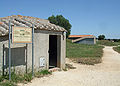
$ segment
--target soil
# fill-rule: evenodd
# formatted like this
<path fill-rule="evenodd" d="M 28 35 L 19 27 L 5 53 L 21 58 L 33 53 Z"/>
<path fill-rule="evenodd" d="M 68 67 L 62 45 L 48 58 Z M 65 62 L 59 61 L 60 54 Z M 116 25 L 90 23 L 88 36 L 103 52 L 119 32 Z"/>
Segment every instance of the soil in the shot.
<path fill-rule="evenodd" d="M 120 86 L 120 54 L 116 52 L 111 48 L 113 47 L 106 47 L 102 50 L 104 50 L 104 53 L 102 59 L 102 63 L 94 65 L 86 65 L 74 63 L 72 62 L 68 59 L 66 59 L 66 63 L 71 64 L 75 67 L 77 68 L 75 69 L 71 69 L 67 71 L 60 71 L 52 72 L 54 73 L 50 76 L 41 78 L 37 78 L 33 79 L 31 83 L 25 84 L 19 84 L 19 86 Z"/>

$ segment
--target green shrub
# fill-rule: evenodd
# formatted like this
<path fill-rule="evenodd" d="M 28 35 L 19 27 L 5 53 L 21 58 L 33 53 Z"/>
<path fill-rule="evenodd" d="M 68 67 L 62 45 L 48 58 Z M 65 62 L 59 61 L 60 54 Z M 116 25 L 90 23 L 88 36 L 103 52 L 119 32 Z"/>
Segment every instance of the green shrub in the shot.
<path fill-rule="evenodd" d="M 18 86 L 14 83 L 9 81 L 4 81 L 6 82 L 2 82 L 1 81 L 0 86 Z"/>
<path fill-rule="evenodd" d="M 11 81 L 16 83 L 24 81 L 24 78 L 20 75 L 18 75 L 14 72 L 12 72 L 11 75 Z M 2 82 L 4 80 L 9 80 L 9 74 L 2 76 L 0 76 L 0 82 Z"/>
<path fill-rule="evenodd" d="M 49 70 L 41 70 L 41 71 L 36 73 L 35 76 L 39 78 L 40 77 L 44 77 L 42 76 L 46 75 L 53 73 L 48 71 Z"/>
<path fill-rule="evenodd" d="M 28 81 L 28 82 L 32 80 L 32 73 L 30 73 L 22 75 L 17 74 L 14 72 L 12 72 L 11 75 L 11 82 L 15 82 L 16 83 L 21 82 Z M 4 81 L 5 80 L 9 80 L 9 74 L 8 74 L 4 76 L 0 76 L 0 82 Z"/>
<path fill-rule="evenodd" d="M 2 76 L 0 76 L 0 81 L 1 83 L 4 79 L 4 77 Z"/>
<path fill-rule="evenodd" d="M 43 75 L 47 75 L 52 73 L 47 70 L 41 70 L 40 74 Z"/>
<path fill-rule="evenodd" d="M 32 73 L 28 73 L 23 75 L 17 74 L 14 72 L 12 72 L 11 75 L 11 82 L 7 81 L 9 80 L 9 74 L 2 76 L 0 76 L 0 86 L 17 86 L 13 83 L 24 82 L 30 82 L 33 78 L 32 77 Z M 52 73 L 47 70 L 43 70 L 41 71 L 36 73 L 37 77 L 39 77 L 50 74 Z"/>
<path fill-rule="evenodd" d="M 32 73 L 27 73 L 29 74 L 24 74 L 24 80 L 30 82 L 32 79 Z"/>
<path fill-rule="evenodd" d="M 12 72 L 11 75 L 11 81 L 15 82 L 16 83 L 24 81 L 24 79 L 21 74 L 20 76 L 18 73 L 18 75 L 14 72 Z"/>

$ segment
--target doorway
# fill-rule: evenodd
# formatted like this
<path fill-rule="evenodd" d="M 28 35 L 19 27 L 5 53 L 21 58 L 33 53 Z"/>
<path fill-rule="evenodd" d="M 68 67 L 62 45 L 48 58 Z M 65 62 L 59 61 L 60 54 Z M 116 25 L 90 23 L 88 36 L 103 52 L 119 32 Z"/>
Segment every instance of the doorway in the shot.
<path fill-rule="evenodd" d="M 57 35 L 49 35 L 49 69 L 52 68 L 58 67 L 58 63 L 61 63 L 57 61 L 60 61 L 58 59 L 59 55 L 58 57 L 59 53 L 58 50 L 59 52 L 58 48 L 59 49 L 58 47 L 58 42 L 57 44 L 58 40 L 57 37 L 58 39 Z"/>

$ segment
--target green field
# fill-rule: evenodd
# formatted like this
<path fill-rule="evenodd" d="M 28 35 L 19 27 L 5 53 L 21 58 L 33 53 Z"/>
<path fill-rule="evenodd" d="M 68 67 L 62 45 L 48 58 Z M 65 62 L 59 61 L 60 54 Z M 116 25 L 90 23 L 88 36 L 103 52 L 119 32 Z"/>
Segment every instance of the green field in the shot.
<path fill-rule="evenodd" d="M 66 42 L 67 46 L 67 58 L 69 58 L 78 62 L 79 63 L 87 64 L 91 64 L 100 63 L 101 62 L 101 58 L 103 54 L 103 49 L 102 51 L 103 47 L 102 46 L 94 45 L 80 44 L 72 43 L 71 40 L 67 40 L 67 44 Z"/>

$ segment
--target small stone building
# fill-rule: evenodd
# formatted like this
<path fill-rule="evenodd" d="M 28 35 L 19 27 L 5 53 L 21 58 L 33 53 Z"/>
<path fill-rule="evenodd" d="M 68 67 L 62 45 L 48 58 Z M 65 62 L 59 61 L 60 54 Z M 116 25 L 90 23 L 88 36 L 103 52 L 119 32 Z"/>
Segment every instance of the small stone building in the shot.
<path fill-rule="evenodd" d="M 32 27 L 32 24 L 34 24 L 34 61 L 34 67 L 35 71 L 37 71 L 43 69 L 48 69 L 56 67 L 63 69 L 65 68 L 65 64 L 66 48 L 66 30 L 63 28 L 50 23 L 48 20 L 46 20 L 38 18 L 26 16 L 16 15 L 12 15 L 14 16 L 11 16 L 0 18 L 0 66 L 1 72 L 3 68 L 3 71 L 8 68 L 8 42 L 9 24 L 9 20 L 11 17 L 11 25 L 13 26 L 28 27 Z M 32 68 L 32 44 L 12 44 L 11 42 L 11 63 L 12 67 L 14 67 L 21 72 L 26 72 Z"/>
<path fill-rule="evenodd" d="M 96 37 L 92 35 L 71 35 L 70 34 L 69 39 L 71 39 L 73 43 L 86 44 L 96 44 Z"/>

